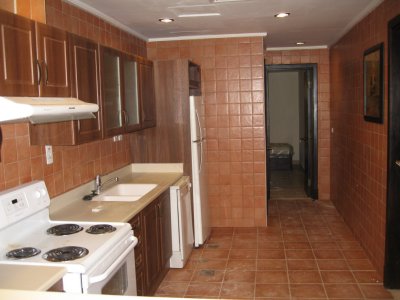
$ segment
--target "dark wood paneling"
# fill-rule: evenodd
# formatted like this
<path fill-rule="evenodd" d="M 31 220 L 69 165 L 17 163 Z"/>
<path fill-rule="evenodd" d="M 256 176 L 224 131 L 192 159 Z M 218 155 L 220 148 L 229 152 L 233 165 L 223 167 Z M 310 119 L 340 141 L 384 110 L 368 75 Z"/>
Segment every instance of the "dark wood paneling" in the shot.
<path fill-rule="evenodd" d="M 189 102 L 189 93 L 188 60 L 172 60 L 170 61 L 158 61 L 154 62 L 155 93 L 156 101 L 156 112 L 157 124 L 156 128 L 148 129 L 142 132 L 135 133 L 131 139 L 131 149 L 134 162 L 173 163 L 184 163 L 184 174 L 191 175 L 191 152 L 190 129 Z"/>
<path fill-rule="evenodd" d="M 6 96 L 38 96 L 38 71 L 36 61 L 35 32 L 35 26 L 33 21 L 4 11 L 0 11 L 0 58 L 0 87 L 1 95 Z"/>

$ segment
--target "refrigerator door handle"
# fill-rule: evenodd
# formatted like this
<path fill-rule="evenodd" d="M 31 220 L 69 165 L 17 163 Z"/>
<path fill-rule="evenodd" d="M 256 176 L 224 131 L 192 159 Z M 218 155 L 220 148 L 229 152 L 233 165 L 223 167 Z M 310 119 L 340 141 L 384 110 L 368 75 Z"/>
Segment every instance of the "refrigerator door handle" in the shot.
<path fill-rule="evenodd" d="M 197 109 L 195 112 L 197 125 L 199 129 L 200 137 L 195 141 L 193 142 L 201 144 L 200 145 L 200 156 L 199 169 L 199 173 L 200 173 L 202 169 L 203 157 L 203 142 L 204 138 L 203 138 L 201 125 Z"/>

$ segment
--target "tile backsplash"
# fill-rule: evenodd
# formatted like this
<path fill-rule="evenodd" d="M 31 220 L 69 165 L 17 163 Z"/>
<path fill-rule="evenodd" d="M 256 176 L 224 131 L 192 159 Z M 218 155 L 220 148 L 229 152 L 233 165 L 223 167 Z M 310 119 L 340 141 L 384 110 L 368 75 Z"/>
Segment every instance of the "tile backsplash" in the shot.
<path fill-rule="evenodd" d="M 11 188 L 24 183 L 34 180 L 45 180 L 48 189 L 51 197 L 58 195 L 82 184 L 94 179 L 96 174 L 105 174 L 128 164 L 132 161 L 129 149 L 129 140 L 126 135 L 122 141 L 117 142 L 113 142 L 112 139 L 107 139 L 77 146 L 53 146 L 53 154 L 54 160 L 53 164 L 47 165 L 45 155 L 44 146 L 31 146 L 29 136 L 29 123 L 27 123 L 1 125 L 2 137 L 0 169 L 0 190 Z"/>

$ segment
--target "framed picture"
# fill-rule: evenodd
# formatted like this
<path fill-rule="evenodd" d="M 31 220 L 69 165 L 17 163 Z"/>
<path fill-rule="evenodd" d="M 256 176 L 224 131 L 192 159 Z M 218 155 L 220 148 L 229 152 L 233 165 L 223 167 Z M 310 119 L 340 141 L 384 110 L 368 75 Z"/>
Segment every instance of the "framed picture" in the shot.
<path fill-rule="evenodd" d="M 372 122 L 381 123 L 383 122 L 383 42 L 369 49 L 364 52 L 363 68 L 364 82 L 364 120 Z"/>

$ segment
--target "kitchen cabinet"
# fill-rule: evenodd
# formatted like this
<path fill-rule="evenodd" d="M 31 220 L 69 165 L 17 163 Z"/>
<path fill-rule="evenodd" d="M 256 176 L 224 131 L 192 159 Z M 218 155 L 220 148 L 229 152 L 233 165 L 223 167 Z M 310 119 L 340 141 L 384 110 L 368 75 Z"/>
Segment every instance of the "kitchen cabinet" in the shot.
<path fill-rule="evenodd" d="M 68 45 L 67 32 L 41 23 L 36 23 L 36 38 L 38 74 L 39 96 L 44 97 L 54 96 L 59 97 L 70 97 L 71 91 L 69 74 Z"/>
<path fill-rule="evenodd" d="M 113 136 L 119 134 L 131 132 L 155 126 L 155 105 L 154 88 L 153 67 L 152 62 L 144 59 L 120 52 L 111 48 L 101 47 L 101 66 L 103 105 L 104 132 L 106 136 Z"/>
<path fill-rule="evenodd" d="M 139 63 L 139 86 L 140 92 L 141 114 L 141 128 L 143 129 L 157 126 L 156 125 L 156 103 L 154 83 L 154 73 L 153 62 L 147 60 L 141 59 Z"/>
<path fill-rule="evenodd" d="M 134 235 L 138 238 L 139 242 L 135 249 L 136 271 L 138 295 L 145 296 L 149 296 L 153 295 L 169 269 L 169 260 L 172 254 L 172 242 L 171 231 L 169 190 L 167 190 L 145 208 L 129 222 L 134 230 Z"/>
<path fill-rule="evenodd" d="M 74 130 L 76 138 L 76 143 L 78 144 L 99 139 L 102 137 L 102 127 L 100 115 L 102 111 L 100 93 L 100 80 L 99 49 L 98 44 L 93 42 L 90 40 L 71 34 L 70 37 L 70 60 L 71 76 L 72 96 L 86 102 L 93 103 L 99 105 L 99 112 L 95 113 L 96 119 L 90 119 L 74 121 Z"/>
<path fill-rule="evenodd" d="M 30 124 L 30 137 L 32 145 L 41 145 L 45 144 L 58 145 L 75 145 L 96 140 L 101 139 L 102 135 L 102 127 L 100 115 L 101 107 L 99 69 L 99 51 L 98 44 L 84 38 L 71 34 L 69 36 L 69 53 L 71 92 L 71 96 L 87 102 L 98 104 L 100 108 L 99 112 L 95 113 L 96 119 L 90 119 L 43 124 Z"/>
<path fill-rule="evenodd" d="M 145 296 L 145 281 L 144 258 L 144 246 L 143 239 L 144 241 L 142 226 L 142 213 L 140 213 L 128 222 L 131 224 L 134 234 L 134 236 L 138 239 L 138 243 L 134 249 L 135 257 L 135 269 L 136 273 L 137 293 L 138 296 Z"/>
<path fill-rule="evenodd" d="M 104 132 L 106 136 L 116 135 L 124 132 L 122 113 L 123 114 L 121 87 L 121 53 L 118 51 L 110 48 L 102 47 L 100 48 L 101 60 L 102 97 L 103 99 L 103 115 L 102 113 L 104 128 Z"/>
<path fill-rule="evenodd" d="M 35 36 L 35 23 L 29 19 L 4 11 L 0 10 L 0 61 L 0 94 L 4 96 L 38 96 L 39 92 L 38 87 L 38 77 L 36 55 Z"/>
<path fill-rule="evenodd" d="M 26 18 L 4 11 L 0 11 L 0 25 L 1 27 L 0 52 L 0 85 L 1 95 L 8 96 L 55 96 L 70 97 L 70 92 L 68 67 L 68 44 L 66 32 L 40 23 L 36 23 Z"/>
<path fill-rule="evenodd" d="M 141 129 L 140 110 L 139 94 L 138 73 L 138 64 L 134 56 L 126 54 L 121 57 L 123 58 L 122 62 L 123 90 L 124 102 L 125 126 L 127 132 L 132 132 Z"/>

